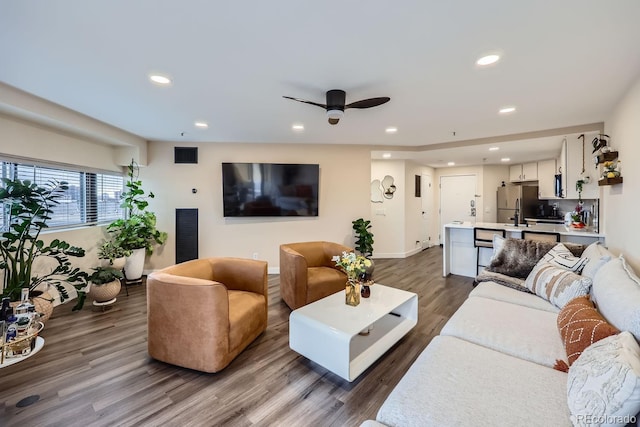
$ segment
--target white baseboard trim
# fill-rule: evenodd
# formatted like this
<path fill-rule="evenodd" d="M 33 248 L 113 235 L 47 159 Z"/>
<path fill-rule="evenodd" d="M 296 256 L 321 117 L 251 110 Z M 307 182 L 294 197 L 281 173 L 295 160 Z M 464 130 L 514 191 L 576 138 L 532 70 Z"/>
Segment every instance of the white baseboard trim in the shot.
<path fill-rule="evenodd" d="M 424 249 L 421 247 L 419 247 L 403 253 L 382 253 L 376 252 L 373 258 L 374 260 L 378 258 L 382 258 L 401 259 L 409 257 L 422 251 Z"/>

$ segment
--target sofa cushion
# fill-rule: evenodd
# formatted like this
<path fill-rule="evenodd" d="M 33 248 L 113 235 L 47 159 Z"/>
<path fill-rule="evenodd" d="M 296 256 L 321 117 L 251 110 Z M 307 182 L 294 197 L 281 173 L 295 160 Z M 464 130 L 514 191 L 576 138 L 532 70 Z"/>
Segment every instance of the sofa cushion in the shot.
<path fill-rule="evenodd" d="M 479 283 L 470 293 L 468 297 L 480 297 L 487 298 L 519 305 L 531 308 L 557 313 L 560 309 L 547 301 L 534 294 L 513 289 L 491 281 Z"/>
<path fill-rule="evenodd" d="M 575 272 L 580 273 L 588 261 L 586 257 L 575 257 L 564 244 L 559 243 L 549 250 L 541 259 L 538 264 L 545 262 L 553 265 L 562 268 Z"/>
<path fill-rule="evenodd" d="M 496 300 L 479 297 L 473 297 L 466 300 L 445 325 L 441 331 L 441 335 L 452 336 L 526 360 L 552 368 L 557 359 L 565 359 L 565 351 L 557 329 L 557 314 L 550 312 L 531 308 Z"/>
<path fill-rule="evenodd" d="M 605 425 L 612 426 L 624 426 L 634 418 L 640 409 L 640 348 L 632 335 L 627 331 L 605 338 L 588 347 L 569 369 L 567 387 L 568 405 L 575 425 L 580 426 Z"/>
<path fill-rule="evenodd" d="M 390 426 L 412 427 L 417 426 L 470 426 L 481 427 L 538 425 L 543 426 L 571 426 L 566 400 L 566 382 L 567 374 L 449 336 L 436 336 L 419 356 L 390 394 L 378 412 L 376 420 Z"/>
<path fill-rule="evenodd" d="M 598 241 L 597 241 L 587 246 L 580 258 L 588 259 L 581 273 L 584 276 L 594 279 L 596 273 L 604 264 L 614 258 L 614 255 L 609 251 Z"/>
<path fill-rule="evenodd" d="M 598 270 L 593 282 L 592 298 L 601 314 L 612 324 L 619 329 L 630 331 L 640 341 L 640 281 L 622 256 L 608 262 Z"/>
<path fill-rule="evenodd" d="M 586 295 L 591 291 L 592 281 L 588 277 L 584 277 L 563 268 L 557 267 L 549 263 L 541 262 L 536 265 L 527 278 L 525 282 L 525 286 L 537 295 L 549 301 L 553 304 L 560 308 L 564 307 L 570 300 L 580 296 Z"/>
<path fill-rule="evenodd" d="M 568 363 L 569 366 L 578 358 L 583 351 L 593 343 L 620 332 L 613 325 L 609 324 L 595 308 L 594 304 L 590 300 L 589 296 L 582 296 L 572 300 L 562 309 L 558 315 L 557 323 L 559 332 L 567 353 Z"/>

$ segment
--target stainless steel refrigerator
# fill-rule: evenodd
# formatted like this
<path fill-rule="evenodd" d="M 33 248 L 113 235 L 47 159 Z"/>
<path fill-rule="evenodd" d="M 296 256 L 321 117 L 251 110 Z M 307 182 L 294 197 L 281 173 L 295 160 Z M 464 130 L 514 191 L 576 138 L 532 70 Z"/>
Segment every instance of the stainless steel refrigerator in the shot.
<path fill-rule="evenodd" d="M 497 192 L 497 223 L 503 223 L 505 224 L 514 222 L 513 218 L 515 214 L 517 199 L 519 202 L 519 222 L 523 223 L 525 217 L 535 217 L 536 208 L 539 204 L 538 195 L 538 186 L 507 185 L 503 187 L 498 187 Z"/>

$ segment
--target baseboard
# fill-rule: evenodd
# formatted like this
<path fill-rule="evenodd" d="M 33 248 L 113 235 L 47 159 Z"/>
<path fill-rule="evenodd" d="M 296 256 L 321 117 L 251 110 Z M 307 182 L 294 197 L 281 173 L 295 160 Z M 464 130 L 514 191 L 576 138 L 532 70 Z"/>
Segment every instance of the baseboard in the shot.
<path fill-rule="evenodd" d="M 418 247 L 416 248 L 411 250 L 403 253 L 382 253 L 376 252 L 373 257 L 374 260 L 378 258 L 402 259 L 403 259 L 418 253 L 422 251 L 423 249 L 422 247 Z"/>

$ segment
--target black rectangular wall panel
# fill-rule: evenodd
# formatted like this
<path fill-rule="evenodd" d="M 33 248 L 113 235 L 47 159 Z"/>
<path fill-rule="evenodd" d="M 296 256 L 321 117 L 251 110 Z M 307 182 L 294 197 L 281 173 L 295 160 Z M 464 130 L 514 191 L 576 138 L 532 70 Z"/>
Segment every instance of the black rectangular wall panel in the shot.
<path fill-rule="evenodd" d="M 176 209 L 176 246 L 175 250 L 176 254 L 176 263 L 180 263 L 186 261 L 196 259 L 198 258 L 198 209 Z"/>
<path fill-rule="evenodd" d="M 179 164 L 198 164 L 198 147 L 174 147 L 174 163 Z"/>

